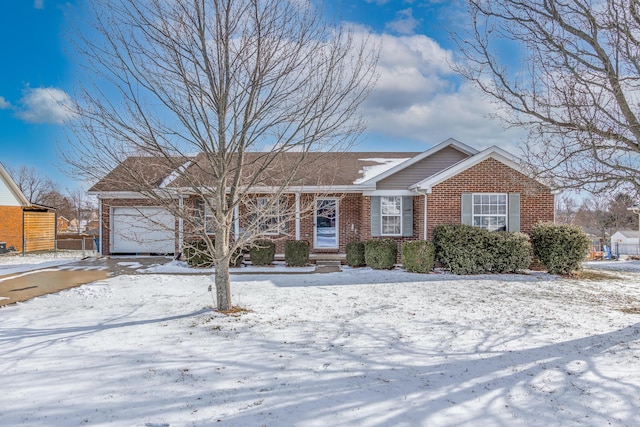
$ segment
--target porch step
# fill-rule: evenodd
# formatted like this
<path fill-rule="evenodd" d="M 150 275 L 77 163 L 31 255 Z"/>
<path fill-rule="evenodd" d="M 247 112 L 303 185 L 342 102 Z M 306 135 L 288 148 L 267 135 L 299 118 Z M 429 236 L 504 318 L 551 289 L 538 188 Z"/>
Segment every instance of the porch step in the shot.
<path fill-rule="evenodd" d="M 338 260 L 324 259 L 319 259 L 317 260 L 316 261 L 316 266 L 335 266 L 340 267 L 342 261 Z"/>

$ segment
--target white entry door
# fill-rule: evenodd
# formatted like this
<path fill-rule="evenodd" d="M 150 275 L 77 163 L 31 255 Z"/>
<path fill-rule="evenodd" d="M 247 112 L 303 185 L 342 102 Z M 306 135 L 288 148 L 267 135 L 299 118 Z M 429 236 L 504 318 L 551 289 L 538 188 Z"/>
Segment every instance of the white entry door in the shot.
<path fill-rule="evenodd" d="M 338 248 L 339 242 L 338 207 L 338 199 L 334 198 L 322 198 L 316 200 L 315 211 L 314 249 L 334 249 Z"/>

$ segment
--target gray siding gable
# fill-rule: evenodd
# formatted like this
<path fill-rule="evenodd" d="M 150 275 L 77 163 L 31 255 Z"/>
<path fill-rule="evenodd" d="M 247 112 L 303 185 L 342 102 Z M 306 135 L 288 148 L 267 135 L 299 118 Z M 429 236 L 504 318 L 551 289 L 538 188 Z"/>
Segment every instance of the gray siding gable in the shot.
<path fill-rule="evenodd" d="M 377 190 L 405 190 L 412 185 L 417 183 L 471 156 L 460 151 L 454 147 L 448 146 L 413 164 L 378 182 L 376 186 Z"/>

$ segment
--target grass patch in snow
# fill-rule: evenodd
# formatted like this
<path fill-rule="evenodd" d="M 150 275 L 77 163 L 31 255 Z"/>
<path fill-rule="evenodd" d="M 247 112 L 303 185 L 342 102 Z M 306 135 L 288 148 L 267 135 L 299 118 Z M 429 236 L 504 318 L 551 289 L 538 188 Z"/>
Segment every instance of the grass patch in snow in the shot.
<path fill-rule="evenodd" d="M 601 281 L 620 279 L 621 278 L 617 275 L 605 272 L 593 270 L 581 270 L 571 275 L 566 277 L 570 279 L 582 280 Z"/>

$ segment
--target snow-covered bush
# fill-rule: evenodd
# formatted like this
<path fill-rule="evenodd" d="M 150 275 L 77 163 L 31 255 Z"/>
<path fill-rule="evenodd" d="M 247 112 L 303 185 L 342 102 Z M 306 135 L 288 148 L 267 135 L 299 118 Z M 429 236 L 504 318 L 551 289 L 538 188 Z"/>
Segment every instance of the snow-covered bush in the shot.
<path fill-rule="evenodd" d="M 589 240 L 586 234 L 579 227 L 567 224 L 541 223 L 537 223 L 532 229 L 530 234 L 533 247 L 534 256 L 543 264 L 549 273 L 556 274 L 570 274 L 581 269 L 581 265 L 588 253 L 589 245 Z"/>
<path fill-rule="evenodd" d="M 389 269 L 393 268 L 396 262 L 397 254 L 397 244 L 395 240 L 391 239 L 379 239 L 377 240 L 369 240 L 365 242 L 365 259 L 366 265 L 374 269 Z"/>
<path fill-rule="evenodd" d="M 421 240 L 411 241 L 403 242 L 402 247 L 402 260 L 403 266 L 406 271 L 418 273 L 427 273 L 432 270 L 434 266 L 435 250 L 432 242 Z"/>
<path fill-rule="evenodd" d="M 305 240 L 289 240 L 285 242 L 285 261 L 288 266 L 297 267 L 301 267 L 307 265 L 309 261 L 310 243 Z"/>
<path fill-rule="evenodd" d="M 366 265 L 365 258 L 365 242 L 361 241 L 355 242 L 350 242 L 346 244 L 346 263 L 351 267 L 361 267 Z"/>

